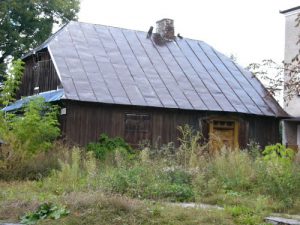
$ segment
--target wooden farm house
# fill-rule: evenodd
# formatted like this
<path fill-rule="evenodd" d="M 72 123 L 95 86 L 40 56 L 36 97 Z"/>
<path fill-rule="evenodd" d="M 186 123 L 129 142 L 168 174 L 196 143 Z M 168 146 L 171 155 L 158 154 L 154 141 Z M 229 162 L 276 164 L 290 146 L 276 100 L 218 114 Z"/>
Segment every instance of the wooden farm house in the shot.
<path fill-rule="evenodd" d="M 98 139 L 101 133 L 105 133 L 112 137 L 119 136 L 124 138 L 129 144 L 136 145 L 143 140 L 147 140 L 154 144 L 162 144 L 170 142 L 176 142 L 179 134 L 177 127 L 181 125 L 188 124 L 208 138 L 214 135 L 218 136 L 223 143 L 230 147 L 245 147 L 250 140 L 257 142 L 262 146 L 279 141 L 279 121 L 288 116 L 285 112 L 257 79 L 248 71 L 242 68 L 229 58 L 202 41 L 189 39 L 175 34 L 173 20 L 169 19 L 162 19 L 156 23 L 156 31 L 151 27 L 148 32 L 137 31 L 114 27 L 77 22 L 70 22 L 33 51 L 23 57 L 26 67 L 18 96 L 42 95 L 49 102 L 59 102 L 62 108 L 60 117 L 62 133 L 68 141 L 82 145 Z M 3 110 L 9 111 L 19 109 L 27 98 L 23 98 Z"/>

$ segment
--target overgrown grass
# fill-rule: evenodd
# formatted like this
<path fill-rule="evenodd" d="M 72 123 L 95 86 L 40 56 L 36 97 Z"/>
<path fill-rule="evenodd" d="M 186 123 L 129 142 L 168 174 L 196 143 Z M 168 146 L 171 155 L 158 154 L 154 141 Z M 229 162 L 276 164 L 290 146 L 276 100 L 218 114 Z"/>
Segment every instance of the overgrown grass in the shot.
<path fill-rule="evenodd" d="M 263 218 L 273 212 L 300 213 L 300 165 L 293 155 L 285 154 L 286 149 L 281 146 L 271 146 L 263 155 L 243 150 L 231 151 L 224 149 L 214 156 L 208 154 L 197 141 L 193 141 L 191 146 L 186 141 L 177 154 L 172 145 L 166 147 L 167 151 L 153 151 L 147 147 L 134 157 L 126 155 L 123 150 L 113 150 L 108 156 L 109 160 L 104 159 L 99 160 L 91 153 L 75 147 L 71 149 L 61 147 L 58 156 L 59 165 L 52 171 L 50 175 L 33 181 L 14 182 L 0 182 L 0 220 L 11 220 L 16 221 L 27 212 L 36 210 L 39 205 L 46 202 L 65 207 L 70 211 L 70 215 L 60 219 L 60 224 L 263 224 Z M 213 210 L 185 209 L 168 205 L 162 202 L 187 202 L 206 203 L 223 206 L 226 210 Z M 47 220 L 40 224 L 58 224 L 54 221 Z M 195 140 L 192 136 L 186 135 L 191 140 Z"/>

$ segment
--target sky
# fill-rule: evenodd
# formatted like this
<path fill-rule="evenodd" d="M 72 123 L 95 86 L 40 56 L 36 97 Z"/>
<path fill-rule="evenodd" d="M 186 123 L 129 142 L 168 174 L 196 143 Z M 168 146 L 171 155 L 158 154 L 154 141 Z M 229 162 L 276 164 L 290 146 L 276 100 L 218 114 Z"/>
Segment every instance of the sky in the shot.
<path fill-rule="evenodd" d="M 219 51 L 229 56 L 234 54 L 238 63 L 244 66 L 254 62 L 259 62 L 263 59 L 272 59 L 278 62 L 282 62 L 284 54 L 284 26 L 285 20 L 284 15 L 280 14 L 278 10 L 283 10 L 300 5 L 300 0 L 192 0 L 152 0 L 148 1 L 140 0 L 81 0 L 81 9 L 79 13 L 79 21 L 145 31 L 147 32 L 150 26 L 155 26 L 156 21 L 165 18 L 170 18 L 174 20 L 175 30 L 175 34 L 179 33 L 184 37 L 205 41 Z"/>

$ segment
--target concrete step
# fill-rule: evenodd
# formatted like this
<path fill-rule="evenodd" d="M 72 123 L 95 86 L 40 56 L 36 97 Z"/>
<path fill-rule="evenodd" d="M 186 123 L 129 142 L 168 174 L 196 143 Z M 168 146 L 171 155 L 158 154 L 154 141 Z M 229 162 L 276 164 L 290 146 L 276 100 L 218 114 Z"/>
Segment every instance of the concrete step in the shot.
<path fill-rule="evenodd" d="M 269 216 L 271 217 L 266 217 L 265 220 L 266 222 L 276 225 L 300 225 L 300 221 L 295 219 L 290 219 L 279 217 Z"/>

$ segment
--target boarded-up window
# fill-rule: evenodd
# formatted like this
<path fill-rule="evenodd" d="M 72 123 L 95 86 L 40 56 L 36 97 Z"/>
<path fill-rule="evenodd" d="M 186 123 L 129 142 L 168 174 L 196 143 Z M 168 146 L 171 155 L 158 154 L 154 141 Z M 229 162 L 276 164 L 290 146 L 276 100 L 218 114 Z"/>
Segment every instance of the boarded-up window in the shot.
<path fill-rule="evenodd" d="M 127 113 L 126 113 L 125 116 L 125 140 L 130 144 L 135 147 L 137 147 L 140 142 L 146 140 L 151 140 L 151 116 L 148 114 Z"/>

